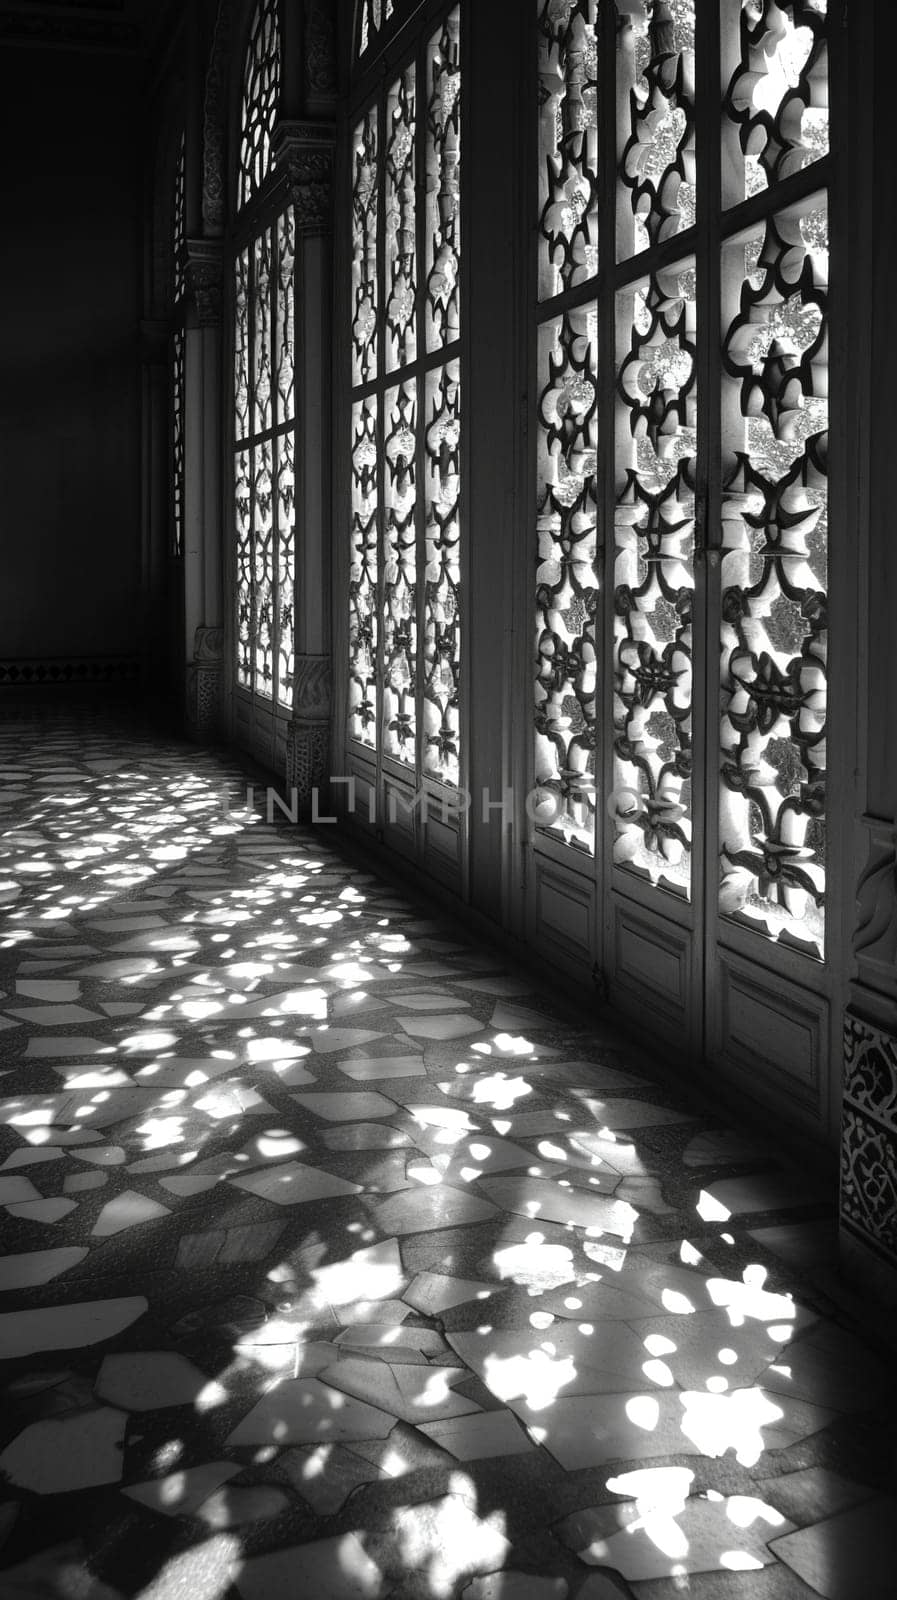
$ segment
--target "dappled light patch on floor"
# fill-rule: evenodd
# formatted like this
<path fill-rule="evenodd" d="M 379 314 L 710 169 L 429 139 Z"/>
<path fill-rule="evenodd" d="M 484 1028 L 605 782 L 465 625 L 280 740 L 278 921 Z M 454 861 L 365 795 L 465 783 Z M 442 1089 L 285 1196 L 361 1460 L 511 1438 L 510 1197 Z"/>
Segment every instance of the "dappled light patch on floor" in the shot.
<path fill-rule="evenodd" d="M 7 1254 L 0 1258 L 0 1356 L 5 1360 L 0 1436 L 0 1592 L 11 1600 L 77 1595 L 89 1600 L 299 1600 L 584 1600 L 687 1592 L 696 1575 L 753 1575 L 778 1566 L 830 1600 L 881 1600 L 882 1529 L 895 1509 L 882 1494 L 891 1371 L 848 1330 L 832 1324 L 799 1269 L 801 1227 L 816 1250 L 826 1204 L 800 1173 L 772 1172 L 770 1157 L 683 1107 L 621 1043 L 598 1042 L 528 975 L 340 857 L 331 830 L 274 825 L 238 802 L 241 774 L 211 754 L 95 731 L 86 737 L 19 726 L 0 740 L 0 1044 L 0 1197 Z M 862 1586 L 844 1589 L 842 1544 L 863 1529 Z M 15 772 L 14 798 L 3 804 L 4 764 Z M 765 1234 L 787 1243 L 787 1262 L 762 1242 Z"/>

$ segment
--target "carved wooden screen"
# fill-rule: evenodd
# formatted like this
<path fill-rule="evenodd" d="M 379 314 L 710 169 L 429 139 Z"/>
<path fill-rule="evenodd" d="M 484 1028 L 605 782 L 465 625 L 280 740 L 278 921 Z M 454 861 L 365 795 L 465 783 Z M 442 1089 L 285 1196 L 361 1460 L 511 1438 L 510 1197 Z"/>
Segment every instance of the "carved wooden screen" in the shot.
<path fill-rule="evenodd" d="M 185 357 L 184 298 L 186 282 L 185 146 L 183 133 L 178 145 L 172 208 L 171 265 L 173 304 L 169 378 L 170 400 L 170 421 L 171 551 L 177 558 L 183 555 L 185 464 Z"/>
<path fill-rule="evenodd" d="M 294 213 L 289 205 L 278 217 L 262 222 L 237 216 L 242 240 L 234 260 L 234 465 L 236 536 L 236 684 L 256 697 L 287 708 L 292 707 L 294 666 L 295 494 L 294 272 L 296 243 Z M 276 114 L 280 77 L 280 43 L 276 0 L 262 0 L 256 10 L 248 43 L 243 82 L 238 187 L 241 208 L 255 206 L 273 167 L 270 143 Z"/>
<path fill-rule="evenodd" d="M 391 763 L 410 778 L 458 785 L 461 731 L 459 706 L 461 631 L 460 592 L 460 120 L 459 7 L 454 8 L 421 38 L 412 58 L 358 118 L 353 134 L 351 298 L 352 335 L 351 464 L 352 495 L 348 728 L 350 741 Z"/>
<path fill-rule="evenodd" d="M 538 0 L 539 132 L 537 522 L 535 725 L 536 833 L 571 859 L 609 852 L 605 870 L 647 906 L 653 893 L 689 905 L 702 895 L 724 920 L 815 957 L 824 949 L 826 669 L 827 113 L 826 0 L 728 0 L 703 6 L 692 0 Z M 718 768 L 718 821 L 712 817 L 708 775 Z M 720 712 L 696 725 L 695 705 L 715 702 Z M 718 865 L 698 859 L 718 830 Z"/>

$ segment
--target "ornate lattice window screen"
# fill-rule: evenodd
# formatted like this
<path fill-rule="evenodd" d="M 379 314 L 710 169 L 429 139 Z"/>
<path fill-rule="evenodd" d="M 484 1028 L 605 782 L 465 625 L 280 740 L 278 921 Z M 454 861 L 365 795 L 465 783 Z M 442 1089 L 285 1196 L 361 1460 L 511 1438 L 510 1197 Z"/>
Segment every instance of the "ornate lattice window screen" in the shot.
<path fill-rule="evenodd" d="M 598 263 L 597 0 L 542 0 L 538 7 L 539 129 L 539 183 L 537 375 L 539 390 L 537 438 L 537 503 L 538 559 L 536 605 L 535 751 L 536 813 L 541 823 L 571 845 L 592 852 L 595 838 L 595 785 L 597 662 L 596 618 L 599 592 L 597 553 L 597 446 L 598 436 L 596 279 Z"/>
<path fill-rule="evenodd" d="M 823 954 L 827 586 L 826 331 L 828 113 L 825 0 L 722 0 L 717 75 L 723 106 L 710 89 L 712 27 L 695 0 L 633 0 L 620 15 L 595 0 L 538 0 L 539 130 L 537 525 L 535 776 L 540 798 L 536 826 L 560 843 L 593 854 L 603 833 L 604 781 L 615 871 L 688 900 L 694 892 L 696 776 L 702 786 L 717 757 L 694 733 L 692 666 L 698 626 L 703 640 L 701 671 L 712 694 L 720 651 L 719 912 L 762 934 L 817 956 Z M 597 104 L 615 101 L 616 148 L 599 148 Z M 614 538 L 599 550 L 598 503 L 605 507 Z M 601 704 L 612 704 L 612 727 L 602 727 Z"/>
<path fill-rule="evenodd" d="M 459 506 L 460 484 L 460 119 L 459 8 L 418 43 L 414 58 L 358 120 L 352 140 L 351 535 L 348 732 L 351 740 L 417 776 L 457 786 L 460 772 L 461 565 Z"/>
<path fill-rule="evenodd" d="M 239 687 L 284 708 L 292 709 L 294 669 L 295 563 L 295 319 L 294 296 L 296 252 L 295 215 L 290 205 L 275 220 L 257 229 L 236 255 L 234 265 L 234 402 L 236 578 L 236 680 Z M 276 0 L 262 0 L 256 9 L 248 45 L 244 73 L 238 194 L 240 207 L 255 197 L 267 179 L 272 163 L 270 139 L 276 114 L 280 75 L 280 43 Z"/>
<path fill-rule="evenodd" d="M 295 435 L 294 310 L 295 224 L 291 207 L 239 252 L 235 265 L 234 415 L 236 536 L 237 646 L 236 672 L 238 685 L 288 708 L 292 705 L 294 662 L 295 498 Z"/>
<path fill-rule="evenodd" d="M 253 18 L 244 66 L 242 94 L 238 183 L 238 208 L 242 209 L 260 190 L 274 162 L 271 140 L 278 105 L 281 69 L 278 0 L 259 0 Z"/>
<path fill-rule="evenodd" d="M 811 189 L 828 148 L 826 0 L 781 5 L 744 4 L 728 35 L 731 67 L 723 121 L 724 201 L 732 208 L 747 195 L 763 206 L 763 217 L 724 241 L 721 252 L 722 338 L 722 497 L 720 911 L 812 954 L 823 954 L 825 875 L 828 519 L 827 514 L 827 305 L 828 243 L 826 191 Z M 807 182 L 807 194 L 785 207 L 777 191 L 800 173 Z"/>

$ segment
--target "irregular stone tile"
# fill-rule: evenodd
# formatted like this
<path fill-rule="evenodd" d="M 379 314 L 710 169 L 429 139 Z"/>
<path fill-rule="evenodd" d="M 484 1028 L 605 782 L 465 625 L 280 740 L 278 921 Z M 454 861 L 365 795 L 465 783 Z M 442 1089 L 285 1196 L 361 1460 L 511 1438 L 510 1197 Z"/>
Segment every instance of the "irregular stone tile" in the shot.
<path fill-rule="evenodd" d="M 63 1152 L 55 1147 L 47 1147 L 42 1149 L 21 1148 L 12 1152 L 2 1165 L 2 1170 L 7 1171 L 25 1166 L 40 1165 L 64 1159 Z"/>
<path fill-rule="evenodd" d="M 421 1056 L 397 1056 L 371 1057 L 363 1059 L 346 1059 L 338 1063 L 339 1070 L 352 1080 L 359 1081 L 376 1081 L 399 1078 L 426 1076 L 427 1070 Z"/>
<path fill-rule="evenodd" d="M 116 1068 L 80 1068 L 67 1064 L 58 1064 L 53 1069 L 64 1078 L 65 1088 L 71 1090 L 95 1090 L 127 1086 L 134 1086 L 132 1078 L 123 1070 Z"/>
<path fill-rule="evenodd" d="M 400 1004 L 413 1012 L 440 1012 L 465 1009 L 469 1009 L 469 1002 L 457 998 L 451 989 L 447 988 L 441 991 L 411 991 L 391 992 L 389 998 L 391 1003 Z"/>
<path fill-rule="evenodd" d="M 354 1048 L 363 1046 L 373 1041 L 384 1037 L 383 1033 L 374 1030 L 339 1028 L 329 1028 L 325 1030 L 316 1030 L 310 1037 L 312 1049 L 317 1053 L 331 1053 L 338 1052 L 345 1053 Z"/>
<path fill-rule="evenodd" d="M 460 973 L 456 973 L 458 982 L 463 989 L 494 996 L 509 997 L 531 995 L 533 988 L 532 982 L 525 979 L 502 977 L 469 980 Z"/>
<path fill-rule="evenodd" d="M 483 1024 L 471 1017 L 451 1014 L 430 1017 L 409 1015 L 401 1015 L 396 1018 L 397 1023 L 409 1036 L 435 1040 L 445 1040 L 462 1037 L 483 1031 Z"/>
<path fill-rule="evenodd" d="M 813 1269 L 821 1264 L 836 1266 L 839 1258 L 838 1229 L 836 1219 L 789 1224 L 750 1230 L 750 1237 L 777 1256 L 793 1265 Z"/>
<path fill-rule="evenodd" d="M 429 1272 L 423 1272 L 416 1275 L 413 1281 L 405 1291 L 403 1297 L 414 1309 L 426 1315 L 437 1316 L 447 1309 L 474 1299 L 484 1301 L 499 1291 L 497 1285 L 474 1280 L 462 1279 Z"/>
<path fill-rule="evenodd" d="M 505 1520 L 501 1512 L 480 1519 L 475 1512 L 475 1492 L 471 1483 L 469 1497 L 454 1491 L 435 1500 L 393 1511 L 388 1531 L 368 1536 L 368 1547 L 383 1570 L 396 1578 L 408 1572 L 426 1572 L 432 1594 L 451 1595 L 463 1578 L 476 1573 L 492 1571 L 507 1560 L 511 1547 L 502 1530 Z"/>
<path fill-rule="evenodd" d="M 520 1571 L 506 1570 L 475 1579 L 461 1591 L 461 1600 L 567 1600 L 570 1588 L 563 1577 L 546 1577 Z"/>
<path fill-rule="evenodd" d="M 625 1240 L 630 1237 L 638 1215 L 628 1203 L 603 1196 L 586 1194 L 579 1190 L 565 1189 L 551 1181 L 523 1177 L 519 1178 L 483 1178 L 479 1186 L 500 1208 L 534 1220 L 544 1219 L 586 1228 L 599 1228 Z"/>
<path fill-rule="evenodd" d="M 394 1115 L 397 1109 L 396 1104 L 376 1091 L 365 1092 L 340 1091 L 333 1093 L 315 1092 L 291 1095 L 292 1099 L 299 1107 L 331 1122 L 357 1121 Z"/>
<path fill-rule="evenodd" d="M 148 1308 L 148 1303 L 143 1296 L 135 1296 L 53 1306 L 35 1310 L 26 1310 L 0 1314 L 0 1358 L 14 1358 L 42 1351 L 80 1348 L 111 1337 L 133 1324 Z"/>
<path fill-rule="evenodd" d="M 197 1508 L 193 1515 L 208 1528 L 219 1529 L 242 1526 L 259 1521 L 272 1520 L 281 1514 L 291 1503 L 285 1491 L 269 1485 L 252 1486 L 224 1488 L 215 1492 Z"/>
<path fill-rule="evenodd" d="M 312 1084 L 318 1081 L 316 1074 L 308 1069 L 301 1060 L 289 1059 L 268 1061 L 261 1064 L 264 1070 L 272 1071 L 281 1085 L 292 1088 Z"/>
<path fill-rule="evenodd" d="M 286 1548 L 246 1560 L 234 1575 L 234 1584 L 243 1600 L 270 1600 L 273 1595 L 299 1595 L 304 1592 L 318 1600 L 381 1600 L 386 1595 L 388 1586 L 380 1570 L 353 1533 Z"/>
<path fill-rule="evenodd" d="M 210 1379 L 183 1356 L 169 1350 L 132 1353 L 116 1353 L 104 1357 L 96 1380 L 95 1391 L 99 1398 L 127 1411 L 144 1411 L 195 1403 L 201 1395 L 207 1404 L 220 1404 L 227 1398 L 226 1391 L 216 1382 Z"/>
<path fill-rule="evenodd" d="M 11 1483 L 39 1494 L 54 1494 L 119 1482 L 123 1469 L 123 1451 L 127 1417 L 124 1412 L 106 1406 L 60 1419 L 52 1418 L 33 1423 L 22 1431 L 0 1455 L 0 1467 Z"/>
<path fill-rule="evenodd" d="M 169 1473 L 164 1477 L 129 1486 L 122 1490 L 122 1494 L 158 1513 L 168 1516 L 191 1516 L 210 1494 L 243 1469 L 238 1462 L 217 1461 Z"/>
<path fill-rule="evenodd" d="M 530 1008 L 510 1004 L 501 1001 L 495 1005 L 488 1026 L 501 1031 L 526 1032 L 530 1030 L 542 1030 L 554 1026 L 550 1018 Z"/>
<path fill-rule="evenodd" d="M 405 1148 L 411 1143 L 410 1136 L 404 1131 L 387 1125 L 374 1123 L 360 1123 L 347 1126 L 338 1126 L 322 1129 L 321 1140 L 329 1151 Z"/>
<path fill-rule="evenodd" d="M 467 1461 L 529 1453 L 536 1447 L 510 1410 L 495 1410 L 443 1421 L 419 1422 L 415 1425 L 433 1441 L 461 1461 Z"/>
<path fill-rule="evenodd" d="M 91 1055 L 104 1048 L 104 1041 L 95 1038 L 84 1036 L 68 1035 L 62 1038 L 33 1038 L 28 1041 L 25 1054 L 28 1058 L 41 1058 L 66 1056 L 71 1057 Z"/>
<path fill-rule="evenodd" d="M 445 1453 L 430 1441 L 416 1428 L 403 1423 L 397 1423 L 387 1439 L 352 1442 L 352 1453 L 375 1467 L 383 1478 L 399 1478 L 423 1469 L 434 1468 L 443 1472 L 447 1463 Z"/>
<path fill-rule="evenodd" d="M 492 1328 L 487 1332 L 446 1332 L 448 1343 L 502 1403 L 525 1398 L 535 1410 L 551 1402 L 555 1395 L 572 1396 L 629 1391 L 643 1379 L 644 1347 L 628 1326 L 618 1323 L 606 1327 L 560 1323 L 541 1328 L 533 1325 L 515 1329 Z"/>
<path fill-rule="evenodd" d="M 53 1280 L 81 1261 L 88 1253 L 87 1247 L 64 1247 L 29 1253 L 0 1257 L 0 1292 L 45 1284 Z"/>
<path fill-rule="evenodd" d="M 353 1252 L 345 1260 L 327 1263 L 313 1269 L 312 1275 L 317 1290 L 334 1307 L 350 1306 L 361 1298 L 368 1300 L 391 1297 L 402 1290 L 405 1280 L 397 1241 L 392 1238 Z"/>
<path fill-rule="evenodd" d="M 740 1465 L 752 1467 L 764 1450 L 783 1449 L 820 1431 L 836 1420 L 837 1413 L 787 1396 L 767 1393 L 759 1385 L 725 1394 L 685 1391 L 680 1396 L 683 1412 L 681 1424 L 682 1431 L 697 1444 L 702 1453 L 712 1457 L 732 1448 Z"/>
<path fill-rule="evenodd" d="M 436 1330 L 397 1324 L 362 1323 L 350 1326 L 340 1333 L 335 1342 L 341 1350 L 355 1349 L 369 1356 L 384 1359 L 397 1364 L 421 1364 L 432 1358 L 451 1356 L 446 1342 Z"/>
<path fill-rule="evenodd" d="M 461 1416 L 482 1409 L 473 1402 L 453 1392 L 452 1385 L 462 1382 L 469 1374 L 462 1368 L 403 1365 L 390 1366 L 387 1361 L 349 1355 L 341 1358 L 321 1374 L 323 1381 L 341 1392 L 373 1404 L 405 1422 L 412 1423 Z"/>
<path fill-rule="evenodd" d="M 306 1322 L 287 1314 L 273 1318 L 261 1327 L 242 1334 L 235 1345 L 236 1351 L 272 1372 L 289 1370 L 289 1377 L 316 1377 L 339 1356 L 336 1345 L 324 1340 L 313 1340 L 307 1343 Z"/>
<path fill-rule="evenodd" d="M 652 1126 L 669 1125 L 696 1120 L 694 1115 L 642 1100 L 618 1098 L 603 1100 L 582 1096 L 581 1101 L 599 1126 L 611 1129 L 635 1129 Z"/>
<path fill-rule="evenodd" d="M 768 1542 L 773 1556 L 785 1564 L 825 1600 L 853 1600 L 860 1595 L 866 1600 L 891 1600 L 894 1593 L 894 1523 L 897 1501 L 880 1495 L 801 1530 Z"/>
<path fill-rule="evenodd" d="M 682 1162 L 687 1167 L 754 1161 L 763 1156 L 762 1150 L 756 1142 L 741 1134 L 727 1130 L 703 1132 L 691 1140 L 682 1153 Z"/>
<path fill-rule="evenodd" d="M 64 1129 L 55 1126 L 51 1127 L 42 1125 L 34 1128 L 22 1128 L 18 1130 L 23 1138 L 34 1146 L 49 1150 L 58 1147 L 81 1147 L 91 1143 L 99 1143 L 102 1137 L 97 1130 L 84 1128 Z"/>
<path fill-rule="evenodd" d="M 250 1174 L 244 1177 L 232 1177 L 227 1180 L 234 1186 L 278 1205 L 293 1205 L 338 1196 L 359 1193 L 362 1186 L 335 1177 L 324 1171 L 294 1162 Z"/>
<path fill-rule="evenodd" d="M 559 1526 L 560 1537 L 587 1563 L 615 1568 L 630 1582 L 669 1577 L 672 1562 L 677 1573 L 687 1574 L 762 1567 L 775 1560 L 766 1543 L 776 1532 L 788 1533 L 792 1526 L 774 1509 L 756 1496 L 736 1496 L 714 1498 L 692 1497 L 679 1504 L 652 1503 L 649 1498 L 610 1508 L 620 1524 L 615 1532 L 607 1533 L 599 1512 L 593 1538 L 589 1513 L 577 1513 Z M 645 1478 L 643 1473 L 631 1476 Z"/>
<path fill-rule="evenodd" d="M 576 1107 L 576 1115 L 566 1106 L 560 1105 L 550 1110 L 524 1111 L 510 1110 L 500 1116 L 490 1116 L 489 1124 L 501 1136 L 509 1135 L 514 1138 L 570 1135 L 579 1124 L 577 1120 L 580 1111 Z"/>
<path fill-rule="evenodd" d="M 52 1224 L 60 1220 L 74 1209 L 77 1203 L 73 1200 L 61 1198 L 50 1198 L 11 1205 L 6 1208 L 9 1214 L 39 1223 Z"/>
<path fill-rule="evenodd" d="M 282 1222 L 274 1222 L 239 1226 L 227 1229 L 222 1247 L 217 1257 L 217 1265 L 234 1264 L 246 1261 L 263 1261 L 274 1250 L 284 1231 L 286 1224 Z"/>
<path fill-rule="evenodd" d="M 576 1281 L 560 1288 L 541 1292 L 538 1303 L 539 1310 L 566 1319 L 596 1321 L 621 1320 L 632 1322 L 654 1316 L 657 1308 L 651 1301 L 632 1292 L 617 1287 L 614 1283 L 603 1277 L 598 1282 L 586 1281 L 577 1276 Z"/>
<path fill-rule="evenodd" d="M 104 1206 L 91 1232 L 93 1237 L 105 1238 L 147 1221 L 171 1214 L 169 1208 L 136 1191 L 129 1190 L 117 1195 Z"/>
<path fill-rule="evenodd" d="M 29 1179 L 22 1177 L 0 1177 L 0 1205 L 4 1206 L 41 1198 L 40 1192 Z"/>
<path fill-rule="evenodd" d="M 126 1152 L 121 1146 L 104 1146 L 103 1147 L 72 1151 L 75 1159 L 90 1163 L 91 1165 L 103 1167 L 121 1165 L 126 1161 Z"/>
<path fill-rule="evenodd" d="M 527 1427 L 534 1439 L 542 1443 L 567 1472 L 617 1461 L 647 1460 L 674 1455 L 701 1455 L 703 1450 L 681 1430 L 683 1410 L 678 1394 L 663 1392 L 654 1395 L 613 1393 L 569 1396 L 562 1394 L 547 1406 L 531 1406 L 524 1400 L 510 1400 L 510 1407 Z"/>
<path fill-rule="evenodd" d="M 385 1233 L 402 1235 L 467 1225 L 486 1220 L 497 1214 L 494 1206 L 475 1195 L 451 1188 L 438 1187 L 406 1191 L 372 1207 L 372 1215 L 377 1227 Z"/>
<path fill-rule="evenodd" d="M 318 1446 L 293 1447 L 281 1453 L 277 1459 L 278 1468 L 283 1471 L 296 1491 L 318 1516 L 328 1516 L 341 1509 L 352 1492 L 361 1485 L 379 1479 L 380 1471 L 376 1465 L 365 1461 L 342 1446 L 325 1444 Z"/>
<path fill-rule="evenodd" d="M 192 1600 L 220 1600 L 228 1591 L 231 1580 L 242 1563 L 242 1539 L 238 1534 L 218 1533 L 167 1559 L 147 1586 L 141 1590 L 139 1600 L 179 1600 L 182 1595 Z"/>
<path fill-rule="evenodd" d="M 347 1324 L 381 1324 L 394 1325 L 402 1323 L 409 1314 L 409 1308 L 400 1300 L 382 1300 L 364 1301 L 358 1300 L 340 1309 L 340 1320 Z"/>
<path fill-rule="evenodd" d="M 101 1019 L 97 1012 L 75 1004 L 52 1005 L 10 1008 L 10 1015 L 17 1017 L 33 1026 L 60 1026 Z"/>
<path fill-rule="evenodd" d="M 181 1271 L 200 1270 L 215 1263 L 224 1244 L 225 1238 L 225 1230 L 209 1230 L 198 1234 L 184 1234 L 179 1241 L 175 1264 L 176 1270 Z"/>
<path fill-rule="evenodd" d="M 811 1467 L 771 1478 L 760 1479 L 757 1483 L 757 1491 L 795 1524 L 817 1522 L 874 1497 L 874 1491 L 865 1485 L 851 1481 L 824 1467 Z"/>
<path fill-rule="evenodd" d="M 2 1575 L 4 1600 L 122 1600 L 121 1594 L 94 1575 L 89 1569 L 85 1549 L 79 1541 L 70 1541 L 46 1549 L 13 1566 L 4 1569 Z"/>
<path fill-rule="evenodd" d="M 723 1390 L 744 1388 L 754 1383 L 773 1361 L 790 1359 L 789 1342 L 773 1340 L 764 1324 L 752 1323 L 734 1327 L 725 1312 L 710 1310 L 684 1316 L 670 1315 L 636 1320 L 633 1325 L 648 1354 L 656 1355 L 663 1346 L 662 1358 L 681 1387 L 691 1390 L 705 1389 L 711 1381 Z"/>
<path fill-rule="evenodd" d="M 437 1104 L 433 1105 L 411 1103 L 406 1106 L 407 1113 L 423 1127 L 435 1127 L 443 1129 L 457 1130 L 460 1135 L 467 1131 L 474 1132 L 480 1131 L 480 1125 L 472 1119 L 466 1110 Z"/>
<path fill-rule="evenodd" d="M 193 1176 L 187 1175 L 159 1179 L 160 1187 L 173 1194 L 180 1197 L 190 1196 L 204 1192 L 213 1187 L 220 1181 L 217 1175 L 211 1174 L 201 1174 Z"/>
<path fill-rule="evenodd" d="M 792 1177 L 767 1173 L 754 1176 L 720 1180 L 710 1185 L 705 1191 L 716 1204 L 723 1207 L 729 1216 L 771 1211 L 812 1204 L 830 1199 L 830 1195 L 815 1181 L 806 1177 Z"/>
<path fill-rule="evenodd" d="M 780 1394 L 845 1411 L 875 1410 L 891 1385 L 891 1374 L 884 1364 L 858 1342 L 844 1337 L 841 1349 L 827 1349 L 818 1343 L 812 1330 L 809 1335 L 779 1346 L 774 1362 L 766 1368 L 759 1380 L 771 1395 Z"/>
<path fill-rule="evenodd" d="M 81 997 L 81 983 L 72 980 L 48 979 L 33 979 L 25 980 L 17 979 L 15 985 L 16 994 L 29 998 L 55 1002 L 74 1001 Z"/>
<path fill-rule="evenodd" d="M 332 1442 L 386 1438 L 394 1425 L 395 1418 L 381 1409 L 337 1390 L 315 1378 L 281 1381 L 267 1392 L 231 1433 L 227 1440 L 228 1446 Z"/>
<path fill-rule="evenodd" d="M 569 1245 L 546 1242 L 543 1234 L 534 1232 L 522 1243 L 505 1246 L 497 1250 L 491 1260 L 479 1264 L 481 1270 L 487 1270 L 491 1265 L 497 1271 L 499 1278 L 540 1293 L 575 1281 L 577 1275 L 572 1251 Z"/>

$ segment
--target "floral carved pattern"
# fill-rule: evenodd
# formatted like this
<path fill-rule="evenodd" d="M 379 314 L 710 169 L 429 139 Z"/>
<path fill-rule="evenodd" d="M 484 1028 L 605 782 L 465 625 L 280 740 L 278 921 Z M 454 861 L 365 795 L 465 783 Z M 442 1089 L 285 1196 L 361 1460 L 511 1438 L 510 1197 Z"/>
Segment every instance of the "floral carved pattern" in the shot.
<path fill-rule="evenodd" d="M 692 740 L 692 601 L 694 586 L 695 471 L 696 447 L 695 272 L 690 261 L 660 271 L 619 296 L 618 327 L 630 336 L 618 368 L 618 406 L 623 418 L 618 434 L 614 612 L 615 784 L 624 800 L 615 814 L 614 862 L 688 896 L 690 891 Z"/>
<path fill-rule="evenodd" d="M 620 256 L 625 256 L 671 237 L 692 225 L 695 219 L 694 51 L 695 47 L 695 0 L 644 0 L 644 5 L 621 19 L 617 86 L 624 126 L 629 134 L 620 161 L 619 180 L 629 199 L 623 211 L 625 235 L 618 240 Z"/>
<path fill-rule="evenodd" d="M 724 444 L 729 464 L 723 498 L 722 626 L 721 911 L 736 914 L 773 938 L 785 936 L 812 954 L 822 955 L 824 930 L 827 655 L 827 228 L 824 204 L 816 203 L 801 213 L 773 213 L 760 235 L 730 248 L 743 254 L 736 310 L 724 337 Z"/>

